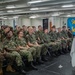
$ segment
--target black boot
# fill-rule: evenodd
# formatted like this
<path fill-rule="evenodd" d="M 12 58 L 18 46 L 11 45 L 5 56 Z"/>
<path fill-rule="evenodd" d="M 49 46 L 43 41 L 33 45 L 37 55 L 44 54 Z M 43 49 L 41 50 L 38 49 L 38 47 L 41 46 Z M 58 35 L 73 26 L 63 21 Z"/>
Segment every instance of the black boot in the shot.
<path fill-rule="evenodd" d="M 22 74 L 22 75 L 26 75 L 26 71 L 24 70 L 22 66 L 18 66 L 18 72 Z"/>
<path fill-rule="evenodd" d="M 42 55 L 42 60 L 46 62 L 47 61 L 49 60 L 46 58 L 46 55 Z"/>
<path fill-rule="evenodd" d="M 70 53 L 69 52 L 68 48 L 65 48 L 66 53 Z"/>
<path fill-rule="evenodd" d="M 29 64 L 30 68 L 34 70 L 38 70 L 37 67 L 34 66 L 33 62 L 29 62 Z"/>
<path fill-rule="evenodd" d="M 55 52 L 51 52 L 51 56 L 53 57 L 57 57 L 56 56 Z"/>
<path fill-rule="evenodd" d="M 59 50 L 60 56 L 62 54 L 63 56 L 64 52 L 61 50 Z"/>
<path fill-rule="evenodd" d="M 67 53 L 64 47 L 62 50 L 64 53 L 65 55 Z"/>
<path fill-rule="evenodd" d="M 38 64 L 44 64 L 44 63 L 41 59 L 40 57 L 38 58 L 37 59 Z"/>
<path fill-rule="evenodd" d="M 57 52 L 59 51 L 55 51 L 56 56 L 57 56 L 61 55 Z"/>

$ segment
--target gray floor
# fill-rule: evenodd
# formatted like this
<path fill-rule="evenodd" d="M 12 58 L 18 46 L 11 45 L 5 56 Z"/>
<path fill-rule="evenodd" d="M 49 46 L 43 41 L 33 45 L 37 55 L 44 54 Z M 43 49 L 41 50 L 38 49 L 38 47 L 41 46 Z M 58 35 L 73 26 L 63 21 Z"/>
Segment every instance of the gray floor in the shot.
<path fill-rule="evenodd" d="M 56 58 L 54 58 L 51 60 L 47 62 L 45 62 L 45 64 L 37 66 L 39 69 L 38 71 L 34 71 L 34 70 L 27 72 L 27 75 L 75 75 L 72 69 L 71 62 L 70 61 L 71 59 L 69 54 L 64 54 L 66 55 L 62 55 Z M 7 75 L 8 75 L 8 74 L 7 73 Z M 10 74 L 9 73 L 9 75 L 10 75 Z"/>

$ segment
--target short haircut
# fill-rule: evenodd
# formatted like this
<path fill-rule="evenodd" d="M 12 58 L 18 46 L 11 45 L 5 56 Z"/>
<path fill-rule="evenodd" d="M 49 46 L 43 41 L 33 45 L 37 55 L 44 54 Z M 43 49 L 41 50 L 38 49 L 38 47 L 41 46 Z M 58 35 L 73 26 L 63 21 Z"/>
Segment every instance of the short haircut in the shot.
<path fill-rule="evenodd" d="M 66 28 L 66 26 L 62 26 L 62 28 Z"/>
<path fill-rule="evenodd" d="M 39 25 L 38 28 L 42 26 L 40 25 Z"/>

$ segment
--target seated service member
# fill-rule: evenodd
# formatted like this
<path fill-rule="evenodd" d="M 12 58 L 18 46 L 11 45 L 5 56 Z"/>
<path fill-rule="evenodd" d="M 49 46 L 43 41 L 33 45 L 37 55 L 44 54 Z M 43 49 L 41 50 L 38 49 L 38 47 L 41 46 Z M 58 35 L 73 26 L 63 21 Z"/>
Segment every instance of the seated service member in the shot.
<path fill-rule="evenodd" d="M 23 68 L 24 67 L 22 59 L 20 54 L 19 53 L 19 48 L 17 46 L 13 37 L 13 31 L 10 30 L 7 34 L 7 35 L 3 42 L 3 47 L 6 51 L 6 53 L 5 57 L 11 58 L 11 60 L 15 60 L 17 65 L 17 68 L 16 68 L 18 72 L 19 72 L 24 75 L 26 75 L 26 73 Z M 11 62 L 12 64 L 12 61 Z"/>
<path fill-rule="evenodd" d="M 31 69 L 37 70 L 37 69 L 33 64 L 34 59 L 36 54 L 36 49 L 34 48 L 29 47 L 26 42 L 26 41 L 23 37 L 24 33 L 23 35 L 23 31 L 22 28 L 19 32 L 18 30 L 18 36 L 16 40 L 17 47 L 19 48 L 19 52 L 22 57 L 27 57 L 29 66 L 33 68 Z"/>
<path fill-rule="evenodd" d="M 28 29 L 29 34 L 27 36 L 28 40 L 26 41 L 28 41 L 28 45 L 31 47 L 34 47 L 36 50 L 36 58 L 38 63 L 43 63 L 42 59 L 41 58 L 42 55 L 45 55 L 45 51 L 42 50 L 46 48 L 43 48 L 43 45 L 40 45 L 38 44 L 34 34 L 33 33 L 33 29 L 34 28 L 30 27 Z M 44 60 L 45 60 L 45 59 L 44 58 Z"/>

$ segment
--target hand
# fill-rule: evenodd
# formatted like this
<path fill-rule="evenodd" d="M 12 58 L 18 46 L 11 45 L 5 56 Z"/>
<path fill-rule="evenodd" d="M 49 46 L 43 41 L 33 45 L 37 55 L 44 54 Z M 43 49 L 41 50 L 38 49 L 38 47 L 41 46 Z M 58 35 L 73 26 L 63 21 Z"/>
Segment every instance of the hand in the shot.
<path fill-rule="evenodd" d="M 18 47 L 15 49 L 18 51 L 21 49 Z"/>

